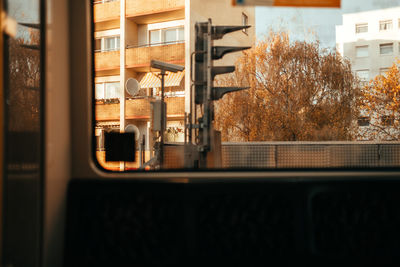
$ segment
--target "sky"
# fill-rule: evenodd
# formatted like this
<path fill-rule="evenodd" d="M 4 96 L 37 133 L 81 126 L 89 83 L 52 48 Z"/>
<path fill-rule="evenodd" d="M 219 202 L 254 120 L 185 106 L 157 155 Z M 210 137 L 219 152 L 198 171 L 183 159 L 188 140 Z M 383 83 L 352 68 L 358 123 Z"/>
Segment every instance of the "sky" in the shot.
<path fill-rule="evenodd" d="M 292 37 L 296 39 L 303 39 L 312 38 L 314 33 L 320 41 L 323 47 L 335 48 L 335 25 L 342 25 L 342 14 L 359 12 L 377 9 L 387 8 L 400 6 L 400 0 L 342 0 L 341 8 L 292 8 L 270 7 L 256 7 L 256 34 L 258 39 L 263 39 L 270 29 L 275 30 L 283 29 L 289 31 Z"/>
<path fill-rule="evenodd" d="M 295 39 L 306 39 L 315 36 L 320 40 L 323 47 L 335 48 L 335 25 L 342 25 L 342 14 L 350 13 L 400 6 L 400 0 L 342 0 L 342 6 L 340 9 L 334 8 L 291 8 L 269 7 L 256 7 L 256 34 L 258 39 L 263 39 L 270 29 L 276 30 L 283 29 L 288 30 Z M 7 0 L 9 10 L 12 16 L 16 17 L 19 22 L 38 22 L 38 0 Z"/>

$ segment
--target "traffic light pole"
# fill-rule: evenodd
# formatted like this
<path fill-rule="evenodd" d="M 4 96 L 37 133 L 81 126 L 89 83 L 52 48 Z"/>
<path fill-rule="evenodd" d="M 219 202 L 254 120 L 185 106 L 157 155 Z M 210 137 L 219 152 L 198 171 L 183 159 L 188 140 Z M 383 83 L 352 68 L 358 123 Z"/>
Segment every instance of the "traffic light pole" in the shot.
<path fill-rule="evenodd" d="M 195 52 L 191 55 L 195 55 L 194 60 L 195 69 L 194 70 L 195 77 L 193 84 L 195 89 L 194 100 L 190 100 L 196 104 L 191 109 L 191 113 L 189 117 L 197 113 L 198 105 L 203 112 L 201 118 L 194 117 L 195 121 L 193 125 L 190 120 L 188 126 L 190 133 L 193 131 L 195 135 L 195 145 L 192 144 L 191 137 L 185 148 L 185 168 L 213 168 L 218 167 L 220 160 L 221 142 L 220 133 L 215 131 L 213 126 L 214 116 L 214 101 L 220 99 L 225 94 L 234 91 L 246 89 L 248 87 L 214 87 L 213 85 L 215 76 L 221 74 L 229 73 L 235 70 L 235 66 L 223 66 L 213 67 L 213 60 L 221 59 L 226 54 L 251 48 L 249 47 L 213 46 L 213 40 L 220 39 L 226 34 L 248 28 L 251 26 L 213 26 L 210 18 L 207 22 L 198 22 L 195 26 Z M 191 62 L 191 67 L 193 66 L 193 62 Z"/>

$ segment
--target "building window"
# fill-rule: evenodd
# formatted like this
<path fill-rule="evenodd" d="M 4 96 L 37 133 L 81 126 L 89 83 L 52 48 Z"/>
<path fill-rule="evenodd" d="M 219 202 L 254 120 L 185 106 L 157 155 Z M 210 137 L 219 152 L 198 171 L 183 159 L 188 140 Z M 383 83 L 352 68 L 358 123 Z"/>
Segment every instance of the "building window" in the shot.
<path fill-rule="evenodd" d="M 95 51 L 98 52 L 116 51 L 120 49 L 120 36 L 109 36 L 111 37 L 106 37 L 100 38 L 95 40 Z"/>
<path fill-rule="evenodd" d="M 368 23 L 363 23 L 359 24 L 356 24 L 356 30 L 355 28 L 356 33 L 364 33 L 368 32 Z"/>
<path fill-rule="evenodd" d="M 386 74 L 389 70 L 389 68 L 380 68 L 379 70 L 379 74 L 382 75 L 386 75 Z"/>
<path fill-rule="evenodd" d="M 357 77 L 359 78 L 363 85 L 366 85 L 368 83 L 369 79 L 369 70 L 357 70 L 356 73 Z"/>
<path fill-rule="evenodd" d="M 168 44 L 179 43 L 184 41 L 184 27 L 177 27 L 175 28 L 170 28 L 153 30 L 149 31 L 149 36 L 150 44 L 151 46 L 155 46 L 164 44 Z"/>
<path fill-rule="evenodd" d="M 106 83 L 97 83 L 95 86 L 95 96 L 96 100 L 100 100 L 117 99 L 120 97 L 120 82 L 108 82 Z"/>
<path fill-rule="evenodd" d="M 368 48 L 370 48 L 366 45 L 367 46 L 357 46 L 356 49 L 356 57 L 368 57 L 369 55 L 369 53 Z"/>
<path fill-rule="evenodd" d="M 244 13 L 242 13 L 242 25 L 244 26 L 248 26 L 248 16 Z M 248 29 L 247 28 L 245 29 L 241 30 L 246 34 L 248 33 Z"/>
<path fill-rule="evenodd" d="M 386 20 L 384 21 L 380 21 L 380 28 L 379 26 L 380 31 L 385 31 L 392 30 L 393 26 L 392 20 Z"/>
<path fill-rule="evenodd" d="M 363 117 L 359 117 L 357 123 L 358 121 L 358 126 L 363 127 L 369 126 L 370 122 L 370 118 L 366 116 L 361 116 Z"/>
<path fill-rule="evenodd" d="M 392 126 L 394 123 L 394 116 L 388 115 L 385 115 L 381 116 L 381 121 L 383 126 Z"/>
<path fill-rule="evenodd" d="M 393 53 L 393 43 L 388 43 L 386 44 L 380 44 L 380 54 L 383 55 L 392 55 Z"/>

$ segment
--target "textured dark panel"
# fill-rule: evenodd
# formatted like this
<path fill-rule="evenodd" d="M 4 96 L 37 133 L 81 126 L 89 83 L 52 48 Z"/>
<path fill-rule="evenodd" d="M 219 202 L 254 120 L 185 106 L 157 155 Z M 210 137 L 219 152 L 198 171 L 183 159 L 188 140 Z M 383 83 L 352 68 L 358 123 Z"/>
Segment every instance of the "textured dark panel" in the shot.
<path fill-rule="evenodd" d="M 240 263 L 264 264 L 277 260 L 281 263 L 316 263 L 320 265 L 350 263 L 358 264 L 400 262 L 398 251 L 400 251 L 400 182 L 347 181 L 285 182 L 204 182 L 180 184 L 130 180 L 108 180 L 100 181 L 74 180 L 70 186 L 68 204 L 66 266 L 131 266 L 176 265 L 184 263 L 189 266 L 204 266 L 214 262 L 222 266 Z"/>
<path fill-rule="evenodd" d="M 234 191 L 231 188 L 224 191 L 212 194 L 204 192 L 200 198 L 197 211 L 198 225 L 197 230 L 199 238 L 198 243 L 200 256 L 222 259 L 228 258 L 232 260 L 255 259 L 260 260 L 268 258 L 272 256 L 277 257 L 285 255 L 288 250 L 295 251 L 295 229 L 294 225 L 295 221 L 294 205 L 293 201 L 288 194 L 278 193 L 274 193 L 267 190 L 263 192 L 256 192 L 244 189 L 240 192 Z"/>
<path fill-rule="evenodd" d="M 127 184 L 122 181 L 118 183 L 89 183 L 70 188 L 69 216 L 67 238 L 67 266 L 127 266 L 124 264 L 160 264 L 177 263 L 183 252 L 184 244 L 182 225 L 184 221 L 182 203 L 178 186 L 171 184 L 163 186 L 161 191 L 158 184 L 149 184 L 145 185 L 136 183 Z"/>
<path fill-rule="evenodd" d="M 384 188 L 378 185 L 371 184 L 367 187 L 362 185 L 340 188 L 331 188 L 315 194 L 311 199 L 311 213 L 314 238 L 313 236 L 315 253 L 325 255 L 350 256 L 373 257 L 373 255 L 396 255 L 400 248 L 400 193 L 397 186 L 391 188 L 390 184 Z"/>

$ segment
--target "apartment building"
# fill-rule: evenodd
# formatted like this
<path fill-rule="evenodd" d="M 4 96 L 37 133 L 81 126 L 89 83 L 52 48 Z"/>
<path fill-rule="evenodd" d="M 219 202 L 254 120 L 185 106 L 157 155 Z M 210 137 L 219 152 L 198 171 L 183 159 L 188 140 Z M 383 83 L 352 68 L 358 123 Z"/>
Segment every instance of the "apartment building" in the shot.
<path fill-rule="evenodd" d="M 347 14 L 343 14 L 343 25 L 336 26 L 336 41 L 338 52 L 351 61 L 353 71 L 362 79 L 367 81 L 388 70 L 400 55 L 400 7 Z"/>
<path fill-rule="evenodd" d="M 346 58 L 350 60 L 353 71 L 360 79 L 366 83 L 377 76 L 385 73 L 400 57 L 400 6 L 394 8 L 390 8 L 347 14 L 343 14 L 343 24 L 336 26 L 336 43 L 338 52 Z M 358 121 L 359 130 L 361 135 L 366 136 L 365 140 L 379 139 L 379 136 L 373 136 L 369 137 L 365 134 L 370 130 L 371 118 L 372 116 L 361 110 L 361 115 Z M 387 116 L 381 116 L 384 125 L 387 125 L 389 131 L 391 131 L 390 127 L 393 120 L 388 120 Z"/>
<path fill-rule="evenodd" d="M 194 50 L 194 26 L 196 22 L 204 22 L 210 17 L 215 25 L 241 25 L 246 24 L 254 26 L 246 31 L 229 34 L 216 44 L 221 43 L 225 45 L 242 46 L 252 45 L 255 40 L 255 14 L 254 7 L 234 7 L 229 0 L 102 0 L 93 2 L 94 33 L 95 91 L 95 111 L 97 146 L 97 155 L 100 163 L 110 169 L 119 169 L 119 164 L 104 163 L 103 138 L 104 130 L 128 128 L 135 131 L 141 143 L 144 138 L 147 158 L 151 150 L 152 137 L 151 128 L 151 102 L 161 97 L 161 84 L 158 74 L 158 70 L 150 68 L 150 60 L 155 59 L 174 64 L 185 66 L 185 71 L 176 73 L 168 73 L 165 82 L 165 100 L 167 104 L 167 125 L 166 142 L 184 142 L 184 116 L 190 111 L 191 69 L 190 64 L 191 54 Z M 136 79 L 140 85 L 140 89 L 133 94 L 125 92 L 125 83 L 130 78 Z M 228 55 L 216 65 L 234 64 L 237 55 Z M 136 168 L 137 164 L 126 166 Z"/>

